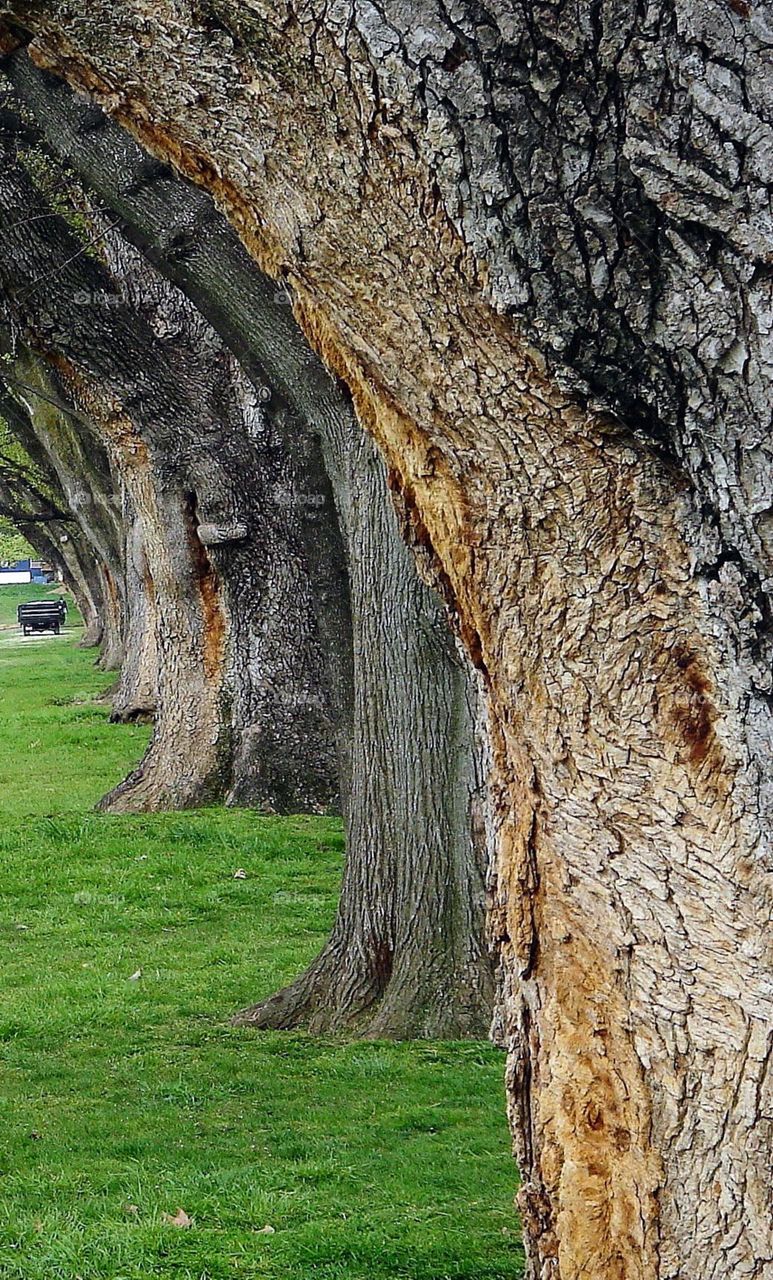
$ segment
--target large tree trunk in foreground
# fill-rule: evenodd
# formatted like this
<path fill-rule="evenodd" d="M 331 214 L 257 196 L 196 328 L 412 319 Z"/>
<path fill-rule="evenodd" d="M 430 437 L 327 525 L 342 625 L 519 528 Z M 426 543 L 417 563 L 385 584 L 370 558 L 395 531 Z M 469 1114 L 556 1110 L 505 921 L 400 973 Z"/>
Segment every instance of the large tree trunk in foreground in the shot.
<path fill-rule="evenodd" d="M 484 921 L 484 870 L 491 858 L 482 812 L 483 742 L 476 740 L 471 709 L 479 701 L 473 677 L 451 645 L 438 601 L 421 582 L 400 540 L 383 473 L 343 391 L 314 357 L 291 315 L 287 294 L 260 272 L 208 197 L 152 161 L 127 134 L 19 54 L 7 66 L 15 88 L 41 128 L 46 145 L 77 170 L 144 253 L 198 305 L 256 382 L 269 391 L 272 419 L 297 481 L 287 493 L 312 576 L 317 624 L 327 658 L 327 682 L 336 718 L 348 845 L 344 887 L 333 936 L 316 961 L 291 987 L 241 1015 L 243 1021 L 265 1026 L 306 1025 L 388 1035 L 485 1034 L 492 1011 L 492 974 Z"/>
<path fill-rule="evenodd" d="M 214 191 L 265 268 L 293 285 L 305 330 L 348 383 L 440 561 L 471 652 L 487 676 L 498 774 L 500 927 L 512 1038 L 509 1093 L 524 1183 L 522 1200 L 531 1274 L 545 1280 L 764 1279 L 773 1256 L 769 1177 L 771 1136 L 770 785 L 771 710 L 769 433 L 763 348 L 770 301 L 764 10 L 744 2 L 659 0 L 643 6 L 455 4 L 452 19 L 432 3 L 305 7 L 305 23 L 281 6 L 206 0 L 180 39 L 179 8 L 160 0 L 149 28 L 138 4 L 68 0 L 67 6 L 7 6 L 37 31 L 36 57 L 85 87 L 155 150 Z"/>

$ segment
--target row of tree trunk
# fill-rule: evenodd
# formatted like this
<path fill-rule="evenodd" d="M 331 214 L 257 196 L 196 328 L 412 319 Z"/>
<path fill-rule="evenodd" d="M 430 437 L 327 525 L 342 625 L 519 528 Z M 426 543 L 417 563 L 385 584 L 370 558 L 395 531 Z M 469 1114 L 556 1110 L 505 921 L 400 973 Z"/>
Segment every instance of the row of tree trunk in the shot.
<path fill-rule="evenodd" d="M 318 442 L 332 487 L 347 474 L 332 461 L 347 397 L 383 455 L 409 531 L 486 686 L 498 852 L 492 920 L 502 963 L 509 1105 L 523 1181 L 521 1203 L 531 1276 L 540 1280 L 764 1280 L 773 1258 L 770 1181 L 773 1068 L 771 953 L 772 535 L 769 391 L 771 279 L 769 32 L 763 7 L 740 0 L 647 0 L 646 4 L 473 0 L 291 5 L 233 0 L 155 0 L 152 16 L 135 0 L 6 1 L 5 43 L 14 84 L 47 68 L 86 94 L 83 131 L 69 132 L 69 162 L 100 169 L 98 104 L 156 157 L 104 201 L 163 271 L 189 292 L 254 380 L 253 358 L 274 374 L 266 383 Z M 243 293 L 228 227 L 201 198 L 207 191 L 268 281 Z M 171 164 L 199 188 L 193 205 L 153 204 Z M 347 557 L 357 525 L 357 485 L 342 484 L 338 520 Z M 341 386 L 307 410 L 322 367 L 298 341 L 300 332 Z M 18 317 L 30 346 L 45 346 L 38 321 Z M 207 286 L 206 261 L 222 264 L 223 294 Z M 37 127 L 49 136 L 61 127 L 32 105 Z M 5 288 L 30 301 L 31 276 Z M 351 436 L 355 459 L 370 449 Z"/>
<path fill-rule="evenodd" d="M 15 526 L 38 555 L 52 565 L 75 597 L 84 621 L 83 647 L 96 647 L 104 639 L 103 618 L 105 613 L 98 564 L 91 545 L 74 516 L 47 453 L 39 449 L 28 417 L 15 398 L 3 390 L 0 394 L 0 415 L 4 421 L 13 423 L 13 430 L 8 432 L 0 445 L 0 513 Z M 28 447 L 37 458 L 34 462 Z"/>
<path fill-rule="evenodd" d="M 272 812 L 345 812 L 347 856 L 339 909 L 329 944 L 298 982 L 240 1015 L 240 1021 L 262 1026 L 297 1026 L 392 1036 L 486 1034 L 493 1009 L 493 973 L 484 920 L 490 832 L 485 813 L 485 734 L 476 675 L 450 631 L 446 607 L 420 576 L 400 532 L 382 461 L 356 421 L 345 392 L 313 357 L 286 303 L 253 263 L 208 199 L 155 163 L 105 117 L 45 77 L 22 55 L 8 63 L 18 116 L 7 102 L 0 194 L 3 318 L 15 370 L 8 382 L 11 424 L 24 413 L 25 431 L 61 481 L 71 513 L 79 511 L 99 573 L 116 585 L 114 719 L 153 719 L 153 740 L 138 767 L 102 800 L 111 813 L 186 807 L 223 800 Z M 60 195 L 55 207 L 47 193 L 54 174 Z M 95 472 L 101 480 L 99 516 L 95 515 Z M 90 502 L 76 501 L 85 483 Z"/>

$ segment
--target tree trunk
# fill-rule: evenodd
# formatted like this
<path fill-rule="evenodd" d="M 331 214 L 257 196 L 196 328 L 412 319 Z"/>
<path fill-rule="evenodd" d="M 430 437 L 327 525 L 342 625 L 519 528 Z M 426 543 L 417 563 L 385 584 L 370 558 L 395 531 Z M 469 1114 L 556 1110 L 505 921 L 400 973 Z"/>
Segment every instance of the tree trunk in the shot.
<path fill-rule="evenodd" d="M 66 32 L 56 10 L 8 6 L 37 32 L 35 56 L 89 90 L 150 146 L 214 192 L 264 267 L 294 284 L 305 330 L 347 383 L 427 533 L 458 606 L 468 647 L 488 678 L 498 775 L 500 924 L 512 1035 L 509 1093 L 524 1181 L 523 1206 L 531 1274 L 545 1280 L 763 1279 L 773 1258 L 769 1187 L 771 1054 L 769 775 L 771 725 L 769 442 L 763 350 L 771 288 L 764 167 L 769 158 L 763 10 L 743 2 L 656 0 L 644 6 L 454 4 L 453 19 L 433 3 L 307 7 L 308 22 L 282 7 L 207 0 L 180 40 L 177 8 L 161 1 L 147 31 L 132 4 L 68 4 Z"/>
<path fill-rule="evenodd" d="M 311 353 L 291 314 L 288 295 L 261 273 L 206 195 L 178 179 L 142 152 L 127 134 L 19 54 L 7 66 L 15 88 L 43 132 L 45 142 L 92 186 L 135 244 L 198 305 L 253 378 L 268 391 L 273 422 L 297 478 L 293 494 L 286 490 L 312 576 L 317 624 L 327 658 L 326 674 L 336 718 L 347 835 L 347 867 L 335 934 L 311 968 L 292 987 L 242 1015 L 243 1020 L 285 1026 L 307 1023 L 318 1029 L 347 1027 L 382 1034 L 485 1034 L 491 1016 L 492 976 L 484 923 L 483 865 L 489 863 L 489 847 L 480 819 L 484 745 L 473 737 L 470 707 L 479 701 L 471 674 L 438 632 L 445 627 L 436 599 L 422 586 L 399 538 L 382 471 L 353 414 L 349 398 Z M 248 710 L 247 723 L 275 724 L 276 710 L 261 719 Z M 462 778 L 459 796 L 448 787 L 449 777 Z M 383 764 L 363 781 L 373 759 Z M 347 572 L 351 574 L 354 598 L 348 599 Z M 367 903 L 357 900 L 361 887 L 367 886 Z M 418 690 L 433 690 L 422 705 Z"/>
<path fill-rule="evenodd" d="M 357 547 L 345 548 L 340 530 L 337 503 L 327 471 L 322 442 L 332 440 L 340 453 L 352 429 L 352 411 L 347 397 L 312 354 L 293 320 L 288 296 L 260 272 L 212 201 L 141 150 L 126 132 L 112 125 L 107 117 L 53 78 L 42 75 L 23 54 L 9 61 L 7 70 L 27 111 L 34 113 L 45 146 L 93 190 L 124 234 L 158 270 L 190 299 L 237 358 L 261 396 L 275 439 L 268 441 L 274 461 L 264 457 L 260 471 L 276 472 L 280 449 L 287 457 L 275 479 L 276 499 L 301 541 L 313 587 L 313 600 L 331 710 L 334 715 L 342 796 L 348 794 L 353 706 L 352 647 L 347 555 L 357 554 Z"/>
<path fill-rule="evenodd" d="M 355 688 L 351 791 L 347 807 L 349 852 L 334 929 L 321 954 L 293 984 L 237 1016 L 237 1023 L 265 1027 L 308 1026 L 312 1032 L 353 1031 L 376 1038 L 481 1036 L 488 1029 L 493 1001 L 493 970 L 484 927 L 489 850 L 481 720 L 474 675 L 465 656 L 456 649 L 442 602 L 419 578 L 399 534 L 381 459 L 361 430 L 351 431 L 341 463 L 347 474 L 347 542 L 359 551 L 351 561 Z"/>
<path fill-rule="evenodd" d="M 158 668 L 157 635 L 158 623 L 155 587 L 145 552 L 142 523 L 132 503 L 129 493 L 125 488 L 123 496 L 124 561 L 127 610 L 125 653 L 118 684 L 112 696 L 111 721 L 126 723 L 147 723 L 153 721 L 157 706 Z"/>
<path fill-rule="evenodd" d="M 195 508 L 174 491 L 159 491 L 147 449 L 137 446 L 133 457 L 121 459 L 122 474 L 142 527 L 142 542 L 147 555 L 158 618 L 156 641 L 159 674 L 156 725 L 150 745 L 138 767 L 99 803 L 101 808 L 114 813 L 183 808 L 215 802 L 221 797 L 229 779 L 230 739 L 225 713 L 224 662 L 225 623 L 220 582 L 197 537 Z"/>
<path fill-rule="evenodd" d="M 282 812 L 325 811 L 337 802 L 337 781 L 327 697 L 320 676 L 323 663 L 315 628 L 308 571 L 292 525 L 293 481 L 259 390 L 250 386 L 215 334 L 189 303 L 113 231 L 102 237 L 106 258 L 119 293 L 153 331 L 166 334 L 165 357 L 199 409 L 195 424 L 181 416 L 172 435 L 145 426 L 152 480 L 162 503 L 175 487 L 191 522 L 191 547 L 196 571 L 211 575 L 221 619 L 205 612 L 201 625 L 191 630 L 190 644 L 204 644 L 198 663 L 209 681 L 210 643 L 219 626 L 224 630 L 220 692 L 212 713 L 223 720 L 222 746 L 228 761 L 217 792 L 225 790 L 229 801 Z M 184 666 L 195 659 L 191 648 L 170 680 L 167 657 L 162 655 L 159 678 L 163 687 L 153 751 L 170 753 L 166 773 L 174 770 L 179 741 L 180 679 Z M 164 620 L 165 598 L 158 595 L 162 631 L 179 638 L 180 626 Z M 168 536 L 162 520 L 154 526 L 153 544 Z"/>

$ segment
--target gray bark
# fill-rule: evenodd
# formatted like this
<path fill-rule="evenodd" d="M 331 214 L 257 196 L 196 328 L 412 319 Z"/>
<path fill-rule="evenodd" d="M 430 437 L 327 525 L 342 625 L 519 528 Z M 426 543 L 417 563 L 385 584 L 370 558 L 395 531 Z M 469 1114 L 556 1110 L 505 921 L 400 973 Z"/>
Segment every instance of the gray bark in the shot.
<path fill-rule="evenodd" d="M 305 331 L 343 377 L 423 525 L 456 600 L 469 650 L 488 677 L 501 835 L 496 920 L 508 982 L 509 1098 L 524 1181 L 522 1204 L 532 1274 L 543 1280 L 763 1279 L 771 1266 L 770 813 L 771 688 L 769 339 L 771 306 L 769 21 L 766 9 L 743 0 L 656 0 L 643 4 L 364 1 L 296 7 L 211 0 L 186 16 L 162 0 L 148 28 L 134 3 L 7 5 L 34 32 L 36 57 L 88 90 L 153 149 L 213 192 L 264 267 L 293 283 Z"/>
<path fill-rule="evenodd" d="M 337 785 L 327 693 L 319 677 L 324 665 L 316 632 L 309 575 L 293 526 L 294 481 L 260 391 L 249 384 L 215 334 L 186 300 L 113 231 L 102 239 L 107 261 L 120 296 L 164 341 L 165 353 L 182 385 L 192 388 L 200 411 L 195 422 L 180 417 L 171 435 L 145 429 L 151 456 L 151 477 L 161 503 L 174 488 L 194 523 L 194 555 L 213 567 L 223 619 L 219 623 L 205 613 L 202 627 L 190 627 L 192 645 L 204 636 L 203 669 L 207 676 L 207 635 L 215 625 L 224 627 L 219 711 L 226 723 L 228 764 L 224 782 L 227 800 L 283 812 L 325 810 L 336 803 Z M 182 669 L 194 657 L 192 652 L 171 671 L 167 655 L 161 660 L 159 717 L 152 751 L 154 762 L 168 753 L 163 773 L 173 773 L 179 747 Z M 163 632 L 179 638 L 181 629 L 164 618 L 165 598 L 153 587 Z M 155 547 L 165 536 L 162 518 L 145 537 Z"/>
<path fill-rule="evenodd" d="M 122 498 L 122 521 L 124 540 L 124 574 L 127 609 L 124 655 L 119 679 L 111 699 L 111 721 L 148 723 L 153 721 L 157 709 L 158 671 L 156 591 L 145 551 L 142 522 L 132 502 L 129 491 L 124 487 Z"/>
<path fill-rule="evenodd" d="M 314 962 L 293 984 L 237 1015 L 237 1023 L 261 1027 L 308 1027 L 312 1032 L 347 1031 L 378 1038 L 481 1036 L 489 1026 L 493 1001 L 493 965 L 484 925 L 491 836 L 487 819 L 485 730 L 475 677 L 465 654 L 455 645 L 441 600 L 419 578 L 408 550 L 399 539 L 395 514 L 388 496 L 383 462 L 362 432 L 353 433 L 336 460 L 346 480 L 346 541 L 359 550 L 350 563 L 354 651 L 354 718 L 351 795 L 347 807 L 349 848 L 337 917 L 330 939 Z"/>
<path fill-rule="evenodd" d="M 101 199 L 124 234 L 159 271 L 189 298 L 226 344 L 261 395 L 277 439 L 272 449 L 282 446 L 289 468 L 278 496 L 301 541 L 314 589 L 313 602 L 324 660 L 329 701 L 335 722 L 342 796 L 347 795 L 353 712 L 352 644 L 347 558 L 353 551 L 343 545 L 338 510 L 327 469 L 339 467 L 327 443 L 342 449 L 353 428 L 349 399 L 313 355 L 292 318 L 289 295 L 258 270 L 233 231 L 206 194 L 181 181 L 169 167 L 156 161 L 88 101 L 75 97 L 63 83 L 41 73 L 23 53 L 9 60 L 5 69 L 21 101 L 34 118 L 45 146 Z"/>

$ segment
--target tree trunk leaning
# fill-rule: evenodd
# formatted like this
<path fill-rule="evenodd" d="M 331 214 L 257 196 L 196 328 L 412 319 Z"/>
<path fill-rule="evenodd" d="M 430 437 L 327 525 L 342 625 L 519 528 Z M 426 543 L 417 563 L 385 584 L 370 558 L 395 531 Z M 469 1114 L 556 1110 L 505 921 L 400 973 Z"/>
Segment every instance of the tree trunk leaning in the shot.
<path fill-rule="evenodd" d="M 495 11 L 461 3 L 452 21 L 430 4 L 326 13 L 306 26 L 228 2 L 200 8 L 181 42 L 175 7 L 155 5 L 152 59 L 134 38 L 129 3 L 94 11 L 78 0 L 63 31 L 54 12 L 7 6 L 35 31 L 35 57 L 95 95 L 157 153 L 212 190 L 265 270 L 292 285 L 304 331 L 345 383 L 439 563 L 469 651 L 488 683 L 500 840 L 497 924 L 509 989 L 510 1103 L 524 1181 L 522 1203 L 531 1275 L 546 1280 L 763 1279 L 773 1253 L 769 1190 L 771 1057 L 769 770 L 771 727 L 769 448 L 762 322 L 771 289 L 764 221 L 765 41 L 759 9 L 704 0 L 697 7 L 657 0 L 620 21 L 618 10 Z M 271 164 L 243 165 L 270 148 Z"/>

